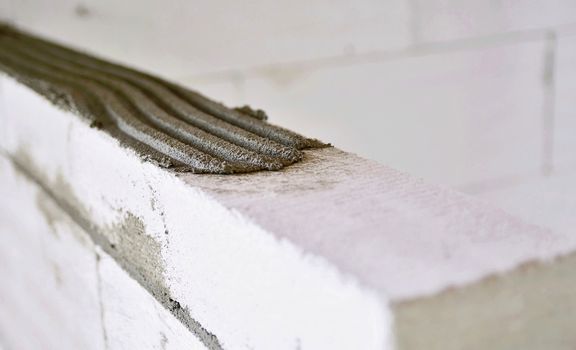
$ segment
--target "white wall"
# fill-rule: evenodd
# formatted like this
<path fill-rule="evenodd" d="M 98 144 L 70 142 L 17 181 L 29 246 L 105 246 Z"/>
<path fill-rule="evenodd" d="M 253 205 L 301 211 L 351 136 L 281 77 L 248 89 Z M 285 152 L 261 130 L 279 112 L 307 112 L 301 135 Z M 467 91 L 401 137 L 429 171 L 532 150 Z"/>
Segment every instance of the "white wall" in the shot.
<path fill-rule="evenodd" d="M 27 29 L 176 80 L 232 105 L 248 103 L 266 109 L 272 121 L 436 182 L 454 186 L 470 193 L 483 194 L 495 203 L 506 206 L 499 191 L 560 176 L 575 167 L 576 100 L 572 97 L 576 78 L 576 0 L 382 0 L 242 1 L 174 0 L 170 1 L 116 0 L 0 0 L 0 15 Z M 528 191 L 538 191 L 536 186 L 528 186 Z M 522 199 L 517 206 L 527 205 Z"/>

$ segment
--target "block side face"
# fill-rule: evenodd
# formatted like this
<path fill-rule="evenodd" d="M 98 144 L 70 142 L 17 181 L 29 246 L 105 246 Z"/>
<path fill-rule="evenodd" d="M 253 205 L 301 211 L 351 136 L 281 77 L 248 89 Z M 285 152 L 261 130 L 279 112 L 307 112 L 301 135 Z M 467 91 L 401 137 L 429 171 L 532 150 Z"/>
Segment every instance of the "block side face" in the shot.
<path fill-rule="evenodd" d="M 571 349 L 576 340 L 573 330 L 576 312 L 576 282 L 573 272 L 576 265 L 576 255 L 571 254 L 551 261 L 540 263 L 526 264 L 511 272 L 495 276 L 463 288 L 448 291 L 432 297 L 422 299 L 396 303 L 394 307 L 397 350 L 421 349 L 507 349 Z"/>

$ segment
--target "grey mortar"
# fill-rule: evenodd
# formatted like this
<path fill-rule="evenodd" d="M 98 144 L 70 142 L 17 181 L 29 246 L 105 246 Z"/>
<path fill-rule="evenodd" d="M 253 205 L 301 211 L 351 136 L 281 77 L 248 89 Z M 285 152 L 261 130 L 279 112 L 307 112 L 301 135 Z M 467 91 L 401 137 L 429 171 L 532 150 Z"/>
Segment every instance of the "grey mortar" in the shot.
<path fill-rule="evenodd" d="M 32 89 L 60 108 L 82 117 L 92 125 L 110 134 L 145 158 L 162 166 L 184 171 L 225 174 L 253 172 L 260 170 L 277 170 L 301 160 L 303 156 L 302 149 L 324 147 L 328 145 L 266 122 L 267 116 L 263 111 L 253 109 L 248 106 L 230 109 L 195 92 L 144 73 L 90 56 L 22 32 L 0 23 L 0 70 Z"/>

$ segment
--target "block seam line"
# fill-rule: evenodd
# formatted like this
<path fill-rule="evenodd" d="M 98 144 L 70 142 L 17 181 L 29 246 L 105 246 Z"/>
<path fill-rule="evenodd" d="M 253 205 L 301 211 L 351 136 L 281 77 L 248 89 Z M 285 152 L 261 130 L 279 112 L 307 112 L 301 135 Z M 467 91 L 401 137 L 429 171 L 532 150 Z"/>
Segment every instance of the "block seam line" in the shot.
<path fill-rule="evenodd" d="M 105 320 L 105 311 L 103 299 L 102 284 L 102 279 L 101 275 L 100 266 L 101 257 L 99 253 L 95 250 L 94 252 L 95 256 L 95 265 L 97 284 L 97 290 L 100 322 L 101 324 L 101 330 L 103 338 L 104 349 L 107 350 L 109 349 L 109 344 L 108 337 Z"/>

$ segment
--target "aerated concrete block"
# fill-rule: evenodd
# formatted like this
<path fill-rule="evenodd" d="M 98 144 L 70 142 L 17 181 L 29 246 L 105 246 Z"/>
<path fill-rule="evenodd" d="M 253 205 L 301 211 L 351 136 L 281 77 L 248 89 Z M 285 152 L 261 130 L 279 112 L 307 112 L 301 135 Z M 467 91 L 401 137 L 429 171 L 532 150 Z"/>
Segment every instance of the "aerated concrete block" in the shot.
<path fill-rule="evenodd" d="M 172 172 L 140 158 L 135 152 L 120 145 L 117 140 L 80 120 L 76 115 L 58 109 L 21 84 L 2 77 L 2 158 L 35 184 L 92 239 L 97 248 L 111 257 L 100 260 L 104 294 L 113 306 L 104 306 L 104 318 L 115 329 L 106 335 L 112 345 L 178 344 L 184 327 L 208 349 L 507 349 L 570 348 L 573 339 L 575 280 L 573 276 L 575 238 L 531 226 L 467 196 L 333 148 L 305 151 L 304 160 L 274 173 L 266 171 L 240 175 L 207 175 Z M 118 325 L 132 314 L 137 318 L 131 326 L 142 324 L 142 339 L 126 339 Z M 153 297 L 167 311 L 147 317 Z M 166 321 L 168 332 L 148 334 L 144 327 L 155 327 Z M 113 282 L 123 273 L 113 261 L 136 281 Z M 42 220 L 40 213 L 29 220 Z M 134 313 L 139 306 L 147 311 Z M 128 311 L 119 301 L 126 300 Z M 11 167 L 1 166 L 3 174 Z"/>

